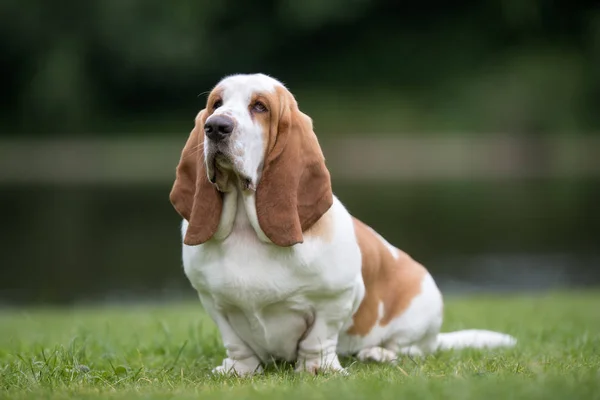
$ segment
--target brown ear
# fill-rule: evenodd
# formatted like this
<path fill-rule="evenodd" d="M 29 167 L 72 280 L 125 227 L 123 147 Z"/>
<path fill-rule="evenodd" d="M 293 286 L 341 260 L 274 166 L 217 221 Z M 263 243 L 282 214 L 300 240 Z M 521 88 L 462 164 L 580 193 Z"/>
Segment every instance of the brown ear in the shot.
<path fill-rule="evenodd" d="M 278 89 L 279 98 L 281 99 L 279 115 L 272 115 L 267 151 L 262 174 L 256 193 L 256 209 L 259 224 L 266 236 L 275 244 L 281 246 L 290 246 L 303 242 L 303 232 L 310 228 L 331 207 L 333 200 L 330 178 L 323 155 L 309 117 L 301 113 L 293 96 L 284 89 Z"/>
<path fill-rule="evenodd" d="M 208 181 L 204 158 L 204 137 L 203 128 L 207 112 L 203 110 L 196 116 L 195 125 L 183 149 L 179 163 L 176 170 L 176 178 L 170 194 L 170 201 L 176 210 L 189 224 L 184 240 L 185 245 L 197 245 L 208 241 L 216 231 L 219 223 L 222 207 L 222 194 Z"/>

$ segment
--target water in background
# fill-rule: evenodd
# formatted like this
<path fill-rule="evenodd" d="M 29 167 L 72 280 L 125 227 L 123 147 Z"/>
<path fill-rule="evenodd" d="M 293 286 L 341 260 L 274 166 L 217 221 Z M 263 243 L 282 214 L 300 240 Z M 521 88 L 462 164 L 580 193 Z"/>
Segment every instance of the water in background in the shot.
<path fill-rule="evenodd" d="M 600 284 L 600 214 L 596 212 L 600 199 L 600 186 L 597 181 L 573 180 L 524 180 L 519 181 L 371 184 L 334 183 L 334 191 L 352 213 L 375 228 L 393 243 L 427 266 L 445 293 L 499 290 L 530 290 Z M 183 274 L 180 258 L 179 218 L 168 201 L 169 185 L 127 186 L 3 186 L 0 198 L 2 213 L 1 234 L 0 304 L 67 303 L 94 301 L 161 300 L 196 296 Z"/>

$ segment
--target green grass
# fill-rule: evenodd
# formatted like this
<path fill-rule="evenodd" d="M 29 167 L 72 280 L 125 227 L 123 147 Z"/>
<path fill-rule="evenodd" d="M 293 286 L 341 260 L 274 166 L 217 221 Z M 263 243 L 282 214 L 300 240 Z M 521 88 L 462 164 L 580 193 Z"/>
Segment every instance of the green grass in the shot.
<path fill-rule="evenodd" d="M 61 398 L 72 397 L 94 399 L 180 398 L 269 399 L 346 399 L 362 398 L 385 399 L 440 398 L 465 399 L 600 399 L 600 292 L 572 292 L 522 296 L 476 296 L 447 300 L 445 331 L 467 328 L 488 328 L 512 333 L 520 340 L 516 348 L 506 350 L 445 352 L 419 360 L 404 359 L 396 366 L 359 363 L 352 359 L 343 359 L 351 374 L 347 377 L 294 375 L 292 365 L 271 366 L 265 375 L 247 379 L 212 377 L 209 370 L 221 361 L 223 354 L 216 328 L 197 303 L 111 307 L 82 307 L 71 309 L 33 309 L 0 311 L 0 398 L 22 399 Z"/>

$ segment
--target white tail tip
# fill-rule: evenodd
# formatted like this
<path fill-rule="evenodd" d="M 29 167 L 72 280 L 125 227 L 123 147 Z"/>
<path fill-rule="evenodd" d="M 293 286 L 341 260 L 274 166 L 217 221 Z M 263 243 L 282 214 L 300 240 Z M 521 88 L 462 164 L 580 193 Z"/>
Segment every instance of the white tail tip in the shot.
<path fill-rule="evenodd" d="M 444 350 L 470 348 L 479 349 L 501 347 L 511 347 L 516 345 L 517 341 L 515 338 L 507 334 L 492 331 L 471 329 L 473 330 L 464 330 L 446 333 L 439 333 L 437 339 L 437 350 Z"/>

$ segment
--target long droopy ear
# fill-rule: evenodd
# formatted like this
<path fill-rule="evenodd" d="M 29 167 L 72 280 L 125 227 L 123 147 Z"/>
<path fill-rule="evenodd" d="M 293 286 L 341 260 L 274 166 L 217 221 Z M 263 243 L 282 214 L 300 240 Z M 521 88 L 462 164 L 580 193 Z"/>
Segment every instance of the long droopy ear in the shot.
<path fill-rule="evenodd" d="M 279 110 L 273 107 L 271 118 L 269 137 L 263 171 L 256 193 L 256 209 L 259 225 L 267 237 L 275 244 L 281 246 L 290 246 L 303 242 L 303 233 L 322 217 L 332 205 L 333 197 L 330 178 L 320 146 L 312 127 L 312 120 L 300 111 L 293 96 L 285 88 L 278 88 Z"/>
<path fill-rule="evenodd" d="M 204 156 L 204 139 L 203 126 L 208 114 L 203 109 L 195 118 L 195 125 L 183 149 L 179 163 L 176 170 L 176 178 L 170 194 L 170 201 L 176 210 L 189 224 L 184 240 L 185 245 L 197 245 L 208 241 L 216 231 L 219 223 L 222 209 L 222 195 L 208 180 Z"/>

